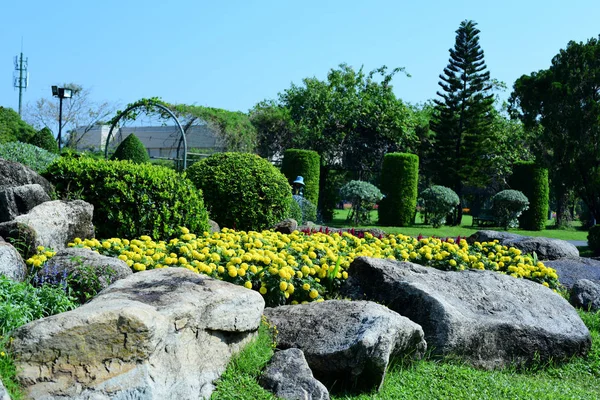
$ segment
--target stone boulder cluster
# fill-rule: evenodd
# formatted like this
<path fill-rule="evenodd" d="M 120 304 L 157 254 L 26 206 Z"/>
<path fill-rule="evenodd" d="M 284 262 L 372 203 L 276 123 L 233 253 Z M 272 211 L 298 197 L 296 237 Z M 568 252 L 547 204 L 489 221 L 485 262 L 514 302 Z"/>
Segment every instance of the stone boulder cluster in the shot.
<path fill-rule="evenodd" d="M 571 304 L 543 285 L 488 271 L 445 272 L 409 263 L 358 257 L 349 267 L 349 277 L 341 291 L 347 299 L 265 309 L 263 297 L 254 291 L 178 268 L 157 269 L 133 274 L 123 261 L 86 250 L 65 247 L 74 237 L 93 238 L 92 206 L 82 201 L 52 201 L 52 187 L 31 170 L 17 164 L 0 160 L 0 181 L 0 225 L 0 274 L 22 282 L 27 273 L 26 264 L 10 242 L 21 244 L 29 252 L 39 246 L 52 247 L 58 253 L 36 278 L 47 281 L 71 272 L 80 265 L 91 267 L 103 276 L 101 292 L 89 302 L 74 310 L 28 323 L 12 332 L 11 350 L 26 399 L 208 399 L 231 358 L 256 336 L 263 315 L 276 333 L 277 350 L 263 372 L 258 383 L 281 399 L 330 399 L 329 391 L 369 392 L 380 389 L 391 361 L 397 360 L 417 360 L 426 355 L 458 358 L 477 368 L 490 369 L 529 364 L 538 360 L 564 360 L 587 354 L 591 346 L 590 333 Z M 599 308 L 596 265 L 588 265 L 566 244 L 550 240 L 535 241 L 506 236 L 497 239 L 560 263 L 570 263 L 586 270 L 585 280 L 571 282 L 573 303 L 585 308 Z M 285 221 L 277 229 L 296 229 L 295 221 Z M 0 381 L 0 400 L 9 398 Z M 497 234 L 478 232 L 477 240 Z"/>

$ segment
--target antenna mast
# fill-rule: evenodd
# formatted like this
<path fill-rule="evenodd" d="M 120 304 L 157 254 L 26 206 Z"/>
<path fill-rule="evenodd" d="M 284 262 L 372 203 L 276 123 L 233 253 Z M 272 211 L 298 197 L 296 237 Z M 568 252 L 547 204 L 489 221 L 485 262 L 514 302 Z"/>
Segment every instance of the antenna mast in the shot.
<path fill-rule="evenodd" d="M 19 56 L 15 56 L 14 62 L 15 64 L 15 71 L 13 76 L 14 88 L 19 88 L 19 103 L 18 112 L 21 117 L 22 111 L 22 100 L 23 90 L 27 88 L 28 84 L 29 78 L 27 70 L 28 64 L 28 59 L 23 57 L 22 46 L 21 42 L 21 52 Z"/>

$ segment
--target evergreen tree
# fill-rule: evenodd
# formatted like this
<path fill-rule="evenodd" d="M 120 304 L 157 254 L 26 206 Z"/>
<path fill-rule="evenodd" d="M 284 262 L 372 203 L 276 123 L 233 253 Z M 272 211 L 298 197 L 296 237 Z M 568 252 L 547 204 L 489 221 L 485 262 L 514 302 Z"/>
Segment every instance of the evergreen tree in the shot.
<path fill-rule="evenodd" d="M 485 183 L 485 174 L 479 173 L 485 169 L 487 149 L 490 143 L 493 103 L 492 84 L 484 59 L 484 53 L 479 44 L 479 32 L 475 22 L 466 20 L 461 23 L 457 32 L 454 48 L 449 50 L 450 54 L 449 64 L 441 75 L 439 84 L 443 90 L 436 92 L 440 98 L 435 100 L 435 112 L 430 127 L 436 134 L 436 148 L 438 157 L 437 182 L 442 185 L 452 187 L 461 200 L 453 217 L 452 225 L 459 225 L 462 219 L 463 197 L 463 189 L 466 184 L 475 184 L 480 185 Z"/>

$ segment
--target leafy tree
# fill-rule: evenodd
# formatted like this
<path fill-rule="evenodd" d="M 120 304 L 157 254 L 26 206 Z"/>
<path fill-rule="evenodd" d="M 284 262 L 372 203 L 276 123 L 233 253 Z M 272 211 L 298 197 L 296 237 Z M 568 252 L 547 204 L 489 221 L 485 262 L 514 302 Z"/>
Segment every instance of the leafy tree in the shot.
<path fill-rule="evenodd" d="M 479 44 L 479 33 L 475 21 L 462 21 L 457 32 L 454 48 L 450 49 L 450 62 L 441 75 L 439 84 L 443 91 L 437 92 L 440 99 L 435 100 L 435 114 L 430 127 L 436 134 L 436 147 L 438 168 L 437 181 L 441 184 L 452 187 L 460 199 L 452 223 L 457 226 L 462 220 L 463 196 L 463 187 L 468 183 L 481 184 L 482 173 L 488 161 L 486 155 L 491 144 L 491 126 L 493 122 L 493 104 L 492 83 L 484 59 L 484 53 Z"/>
<path fill-rule="evenodd" d="M 31 139 L 29 143 L 33 145 L 46 150 L 53 153 L 58 154 L 59 152 L 57 141 L 54 137 L 51 131 L 46 127 L 44 127 L 35 134 Z"/>
<path fill-rule="evenodd" d="M 103 102 L 99 103 L 92 100 L 90 89 L 87 89 L 80 85 L 73 83 L 66 83 L 61 86 L 72 90 L 72 98 L 63 100 L 62 128 L 63 136 L 65 139 L 65 145 L 69 147 L 75 147 L 87 132 L 96 125 L 106 120 L 110 115 L 114 113 L 116 106 L 108 102 Z M 24 119 L 36 128 L 40 129 L 47 127 L 54 133 L 59 132 L 59 100 L 54 98 L 41 98 L 33 104 L 27 104 L 24 110 Z"/>
<path fill-rule="evenodd" d="M 570 190 L 575 190 L 585 203 L 596 220 L 600 220 L 600 47 L 600 37 L 590 39 L 585 43 L 572 41 L 552 59 L 550 68 L 522 76 L 515 82 L 510 101 L 512 114 L 520 118 L 528 129 L 535 134 L 535 146 L 539 162 L 548 166 L 554 192 L 558 202 L 557 219 L 564 214 Z"/>
<path fill-rule="evenodd" d="M 292 147 L 293 140 L 295 133 L 295 125 L 291 118 L 290 109 L 280 104 L 273 100 L 259 102 L 250 112 L 249 115 L 251 123 L 255 127 L 257 135 L 257 152 L 261 157 L 269 159 L 278 158 L 283 155 L 284 150 Z"/>
<path fill-rule="evenodd" d="M 35 133 L 35 129 L 31 126 L 22 120 L 18 113 L 10 108 L 0 107 L 0 143 L 3 143 L 15 141 L 20 141 L 27 142 Z"/>

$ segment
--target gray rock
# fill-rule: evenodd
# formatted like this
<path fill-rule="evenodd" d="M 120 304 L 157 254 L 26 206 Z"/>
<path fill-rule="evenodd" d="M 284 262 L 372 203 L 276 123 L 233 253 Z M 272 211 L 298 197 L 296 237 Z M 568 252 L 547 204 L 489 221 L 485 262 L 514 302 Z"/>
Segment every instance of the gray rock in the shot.
<path fill-rule="evenodd" d="M 20 215 L 11 221 L 0 223 L 0 236 L 7 238 L 14 238 L 25 243 L 29 248 L 30 253 L 34 252 L 37 246 L 49 247 L 56 251 L 64 249 L 68 243 L 78 237 L 83 239 L 94 237 L 94 228 L 92 223 L 93 205 L 81 200 L 67 201 L 56 200 L 43 203 L 33 208 L 28 214 Z"/>
<path fill-rule="evenodd" d="M 260 377 L 259 382 L 265 389 L 271 392 L 279 398 L 290 400 L 328 400 L 330 397 L 326 387 L 322 383 L 315 379 L 312 372 L 309 367 L 302 350 L 294 348 L 279 351 L 274 354 L 267 367 Z"/>
<path fill-rule="evenodd" d="M 230 357 L 255 336 L 264 306 L 262 296 L 256 292 L 228 283 L 197 274 L 183 268 L 166 268 L 137 273 L 114 283 L 90 302 L 74 310 L 31 322 L 14 331 L 12 348 L 17 370 L 17 377 L 29 399 L 188 399 L 209 398 L 214 388 L 213 383 L 225 369 Z"/>
<path fill-rule="evenodd" d="M 594 312 L 600 310 L 600 284 L 585 279 L 581 279 L 575 283 L 571 291 L 570 299 L 570 303 L 575 307 Z"/>
<path fill-rule="evenodd" d="M 322 382 L 330 389 L 343 389 L 363 391 L 378 390 L 383 382 L 390 358 L 410 356 L 420 358 L 425 352 L 427 345 L 423 339 L 423 330 L 417 324 L 379 304 L 361 301 L 356 302 L 331 300 L 319 303 L 278 307 L 265 309 L 265 317 L 278 328 L 277 341 L 280 349 L 297 348 L 303 350 L 307 361 L 316 378 Z"/>
<path fill-rule="evenodd" d="M 0 158 L 0 187 L 12 187 L 33 184 L 38 184 L 42 186 L 44 190 L 48 195 L 52 194 L 54 190 L 50 182 L 36 172 L 25 165 Z"/>
<path fill-rule="evenodd" d="M 296 220 L 291 218 L 289 218 L 282 221 L 281 221 L 272 227 L 271 229 L 277 232 L 280 232 L 284 234 L 290 234 L 294 232 L 294 231 L 298 229 L 298 224 Z"/>
<path fill-rule="evenodd" d="M 11 399 L 8 393 L 1 380 L 0 378 L 0 400 L 11 400 Z"/>
<path fill-rule="evenodd" d="M 564 298 L 538 283 L 490 271 L 442 271 L 410 263 L 359 257 L 350 266 L 346 293 L 380 302 L 422 326 L 429 347 L 434 355 L 457 356 L 477 367 L 489 369 L 515 364 L 528 364 L 538 357 L 542 360 L 560 360 L 587 353 L 591 345 L 590 333 L 573 307 Z"/>
<path fill-rule="evenodd" d="M 98 278 L 99 286 L 103 289 L 116 281 L 127 277 L 133 273 L 130 267 L 123 261 L 117 258 L 101 255 L 94 251 L 82 248 L 68 248 L 58 252 L 53 258 L 49 260 L 45 268 L 37 272 L 37 280 L 56 282 L 81 267 L 86 267 L 95 273 Z"/>
<path fill-rule="evenodd" d="M 588 258 L 579 257 L 575 258 L 565 258 L 543 262 L 546 266 L 555 269 L 558 275 L 560 283 L 568 289 L 571 289 L 576 282 L 581 279 L 586 279 L 600 284 L 600 261 Z"/>
<path fill-rule="evenodd" d="M 579 251 L 574 245 L 564 240 L 541 237 L 533 237 L 525 236 L 503 232 L 488 230 L 482 230 L 475 233 L 467 239 L 470 244 L 476 241 L 482 242 L 498 240 L 500 244 L 510 247 L 514 247 L 528 254 L 535 252 L 540 260 L 553 260 L 561 258 L 579 257 Z"/>
<path fill-rule="evenodd" d="M 44 202 L 51 200 L 50 196 L 46 193 L 41 185 L 37 184 L 30 184 L 26 185 L 13 187 L 0 187 L 0 222 L 4 222 L 12 220 L 19 215 L 25 214 L 27 213 L 36 206 Z"/>
<path fill-rule="evenodd" d="M 220 228 L 217 222 L 214 221 L 209 219 L 208 222 L 210 228 L 210 232 L 213 233 L 217 232 L 221 232 Z"/>
<path fill-rule="evenodd" d="M 0 240 L 0 275 L 4 275 L 13 280 L 20 282 L 24 281 L 27 273 L 27 268 L 25 263 L 16 249 L 10 244 Z"/>

